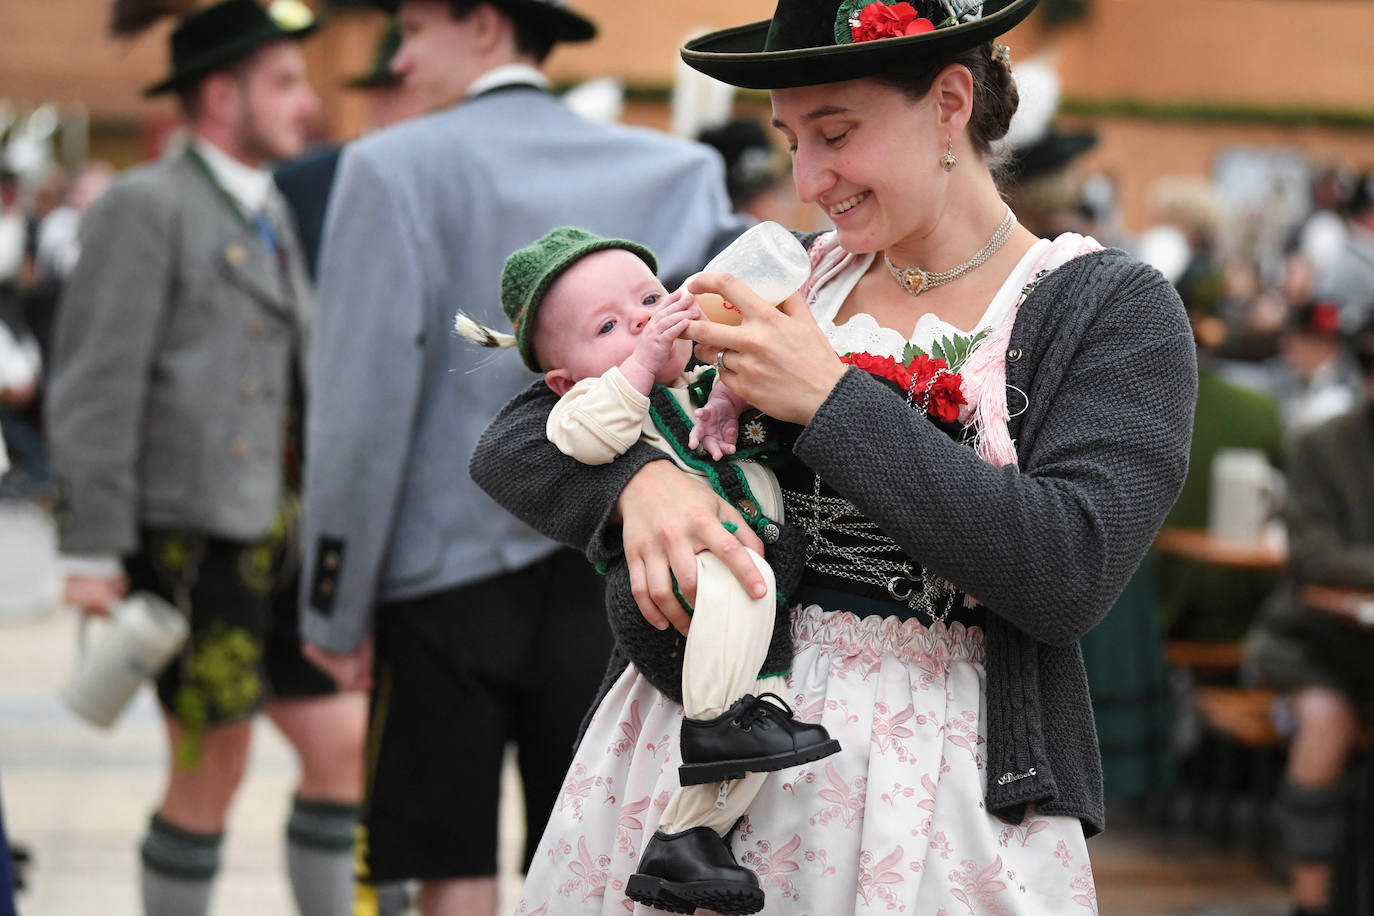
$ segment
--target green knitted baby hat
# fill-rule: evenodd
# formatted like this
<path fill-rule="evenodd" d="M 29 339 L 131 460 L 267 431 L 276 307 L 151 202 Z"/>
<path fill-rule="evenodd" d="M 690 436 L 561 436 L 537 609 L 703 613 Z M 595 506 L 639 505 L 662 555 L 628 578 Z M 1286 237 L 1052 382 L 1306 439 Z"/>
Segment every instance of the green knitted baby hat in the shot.
<path fill-rule="evenodd" d="M 512 253 L 505 262 L 501 278 L 501 298 L 503 310 L 512 323 L 518 351 L 526 365 L 536 372 L 542 372 L 533 351 L 533 329 L 539 305 L 548 289 L 561 273 L 588 254 L 601 250 L 619 248 L 629 251 L 642 259 L 653 272 L 657 272 L 656 258 L 648 248 L 630 241 L 603 237 L 576 227 L 561 227 L 551 231 L 535 242 Z"/>

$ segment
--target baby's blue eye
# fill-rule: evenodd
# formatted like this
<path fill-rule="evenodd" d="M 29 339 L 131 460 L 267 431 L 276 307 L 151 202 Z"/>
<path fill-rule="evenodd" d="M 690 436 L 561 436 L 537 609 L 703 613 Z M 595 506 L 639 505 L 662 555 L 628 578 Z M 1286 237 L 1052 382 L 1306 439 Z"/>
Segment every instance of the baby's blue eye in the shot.
<path fill-rule="evenodd" d="M 598 330 L 598 335 L 604 335 L 610 333 L 615 328 L 616 322 L 613 320 L 607 320 Z"/>
<path fill-rule="evenodd" d="M 654 293 L 645 296 L 641 303 L 646 307 L 650 308 L 657 304 L 661 298 L 660 294 Z"/>

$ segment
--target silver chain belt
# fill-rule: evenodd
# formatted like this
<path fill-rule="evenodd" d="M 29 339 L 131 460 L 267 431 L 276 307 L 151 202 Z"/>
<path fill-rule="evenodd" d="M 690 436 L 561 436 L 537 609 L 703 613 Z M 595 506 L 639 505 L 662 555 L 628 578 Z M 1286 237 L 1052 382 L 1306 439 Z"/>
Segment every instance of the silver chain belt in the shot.
<path fill-rule="evenodd" d="M 909 559 L 902 559 L 901 548 L 868 519 L 850 502 L 842 497 L 821 495 L 819 476 L 815 474 L 812 494 L 783 489 L 785 517 L 807 535 L 807 569 L 885 589 L 892 599 L 926 615 L 936 624 L 945 621 L 952 608 L 955 591 L 949 583 L 923 569 L 917 572 Z M 853 540 L 848 543 L 838 543 L 830 535 L 840 535 Z"/>

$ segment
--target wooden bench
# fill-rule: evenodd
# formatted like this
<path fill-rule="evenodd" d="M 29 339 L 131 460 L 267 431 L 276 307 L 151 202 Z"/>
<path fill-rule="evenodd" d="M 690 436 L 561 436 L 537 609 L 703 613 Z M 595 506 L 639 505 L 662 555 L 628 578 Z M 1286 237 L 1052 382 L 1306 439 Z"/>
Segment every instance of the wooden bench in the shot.
<path fill-rule="evenodd" d="M 1244 747 L 1259 748 L 1284 748 L 1288 739 L 1279 733 L 1273 722 L 1273 708 L 1278 695 L 1275 691 L 1266 689 L 1204 685 L 1197 688 L 1195 700 L 1208 730 Z"/>
<path fill-rule="evenodd" d="M 1268 689 L 1213 685 L 1198 685 L 1193 698 L 1207 733 L 1200 751 L 1204 768 L 1194 821 L 1201 827 L 1210 822 L 1212 834 L 1219 843 L 1233 842 L 1240 827 L 1237 802 L 1247 798 L 1248 817 L 1244 818 L 1244 834 L 1253 852 L 1262 859 L 1272 853 L 1268 841 L 1272 834 L 1269 820 L 1286 759 L 1288 740 L 1275 726 L 1274 709 L 1279 693 Z"/>
<path fill-rule="evenodd" d="M 1169 640 L 1165 646 L 1165 657 L 1168 664 L 1173 667 L 1186 669 L 1206 678 L 1221 675 L 1232 675 L 1239 671 L 1243 661 L 1243 646 L 1240 642 L 1222 641 Z"/>

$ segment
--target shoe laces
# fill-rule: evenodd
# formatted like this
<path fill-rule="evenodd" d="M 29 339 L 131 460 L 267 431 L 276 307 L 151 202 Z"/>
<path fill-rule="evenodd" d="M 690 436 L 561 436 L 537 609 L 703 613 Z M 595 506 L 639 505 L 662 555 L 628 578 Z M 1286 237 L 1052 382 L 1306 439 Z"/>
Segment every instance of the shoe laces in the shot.
<path fill-rule="evenodd" d="M 755 701 L 741 715 L 738 721 L 747 730 L 753 725 L 779 712 L 785 712 L 787 717 L 792 718 L 794 714 L 791 708 L 784 699 L 772 692 L 766 692 L 756 696 Z M 767 697 L 776 701 L 776 705 L 764 702 Z"/>

